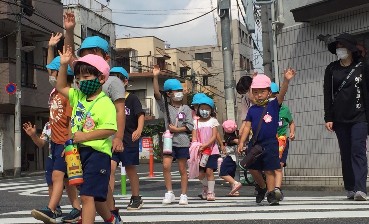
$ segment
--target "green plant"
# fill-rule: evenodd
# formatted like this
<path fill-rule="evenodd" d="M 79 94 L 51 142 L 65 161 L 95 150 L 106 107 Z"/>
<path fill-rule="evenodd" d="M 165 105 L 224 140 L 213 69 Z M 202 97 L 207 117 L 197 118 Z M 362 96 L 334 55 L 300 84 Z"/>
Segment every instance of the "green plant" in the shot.
<path fill-rule="evenodd" d="M 145 126 L 144 127 L 142 132 L 142 136 L 148 137 L 152 137 L 153 135 L 158 134 L 161 132 L 163 132 L 164 128 L 164 122 L 160 122 L 157 124 L 153 124 Z"/>

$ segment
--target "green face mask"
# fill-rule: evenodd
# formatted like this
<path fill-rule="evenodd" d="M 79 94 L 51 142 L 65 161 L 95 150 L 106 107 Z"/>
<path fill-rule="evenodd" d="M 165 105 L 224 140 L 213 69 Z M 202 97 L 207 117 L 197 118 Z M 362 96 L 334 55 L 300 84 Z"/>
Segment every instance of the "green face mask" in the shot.
<path fill-rule="evenodd" d="M 263 100 L 256 100 L 256 104 L 259 106 L 263 106 L 267 104 L 269 100 L 267 99 Z"/>
<path fill-rule="evenodd" d="M 81 92 L 88 96 L 91 95 L 97 91 L 101 86 L 101 84 L 98 78 L 94 78 L 96 79 L 88 80 L 84 80 L 79 82 L 79 88 Z"/>

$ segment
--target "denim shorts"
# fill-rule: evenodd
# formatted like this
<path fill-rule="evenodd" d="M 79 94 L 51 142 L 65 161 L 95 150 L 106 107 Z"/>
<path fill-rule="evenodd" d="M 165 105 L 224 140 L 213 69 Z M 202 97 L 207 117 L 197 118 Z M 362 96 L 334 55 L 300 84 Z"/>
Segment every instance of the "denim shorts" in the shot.
<path fill-rule="evenodd" d="M 206 168 L 209 168 L 214 170 L 212 171 L 216 171 L 218 166 L 217 163 L 218 165 L 218 158 L 221 156 L 218 154 L 212 154 L 214 155 L 210 155 L 209 157 L 206 165 L 204 169 L 204 167 L 199 167 L 199 169 L 205 172 L 206 172 Z"/>
<path fill-rule="evenodd" d="M 51 141 L 51 145 L 52 161 L 52 168 L 53 172 L 55 170 L 63 172 L 66 174 L 67 172 L 67 168 L 65 160 L 65 158 L 61 156 L 63 151 L 64 151 L 64 145 L 62 144 L 57 144 Z"/>
<path fill-rule="evenodd" d="M 235 177 L 236 169 L 236 162 L 234 161 L 233 160 L 231 156 L 226 156 L 223 160 L 223 161 L 220 167 L 219 176 L 231 176 L 233 178 Z"/>
<path fill-rule="evenodd" d="M 52 176 L 53 166 L 53 162 L 52 158 L 51 158 L 48 156 L 45 161 L 45 179 L 48 186 L 51 186 L 52 184 Z"/>
<path fill-rule="evenodd" d="M 111 157 L 104 153 L 97 151 L 90 147 L 81 147 L 79 149 L 83 172 L 83 176 L 84 182 L 80 186 L 80 195 L 95 197 L 94 198 L 95 201 L 103 202 L 107 200 L 106 199 L 108 191 L 109 183 L 111 168 Z"/>
<path fill-rule="evenodd" d="M 122 162 L 123 166 L 126 166 L 139 165 L 139 148 L 133 147 L 125 147 L 123 152 L 119 152 L 119 153 L 114 152 L 112 156 L 112 160 L 113 160 L 117 163 Z"/>
<path fill-rule="evenodd" d="M 272 138 L 259 142 L 255 143 L 261 145 L 264 149 L 262 155 L 258 157 L 258 158 L 254 163 L 249 166 L 249 169 L 254 170 L 266 171 L 270 171 L 280 169 L 279 148 L 279 144 L 277 138 Z M 250 151 L 251 147 L 249 144 L 248 151 L 249 149 Z"/>

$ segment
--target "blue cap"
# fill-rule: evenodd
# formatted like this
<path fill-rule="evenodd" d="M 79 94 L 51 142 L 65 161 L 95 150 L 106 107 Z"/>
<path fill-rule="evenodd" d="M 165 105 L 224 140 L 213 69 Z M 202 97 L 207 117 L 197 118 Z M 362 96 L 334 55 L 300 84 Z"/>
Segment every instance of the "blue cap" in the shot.
<path fill-rule="evenodd" d="M 46 67 L 47 69 L 59 71 L 60 67 L 60 56 L 58 56 L 54 58 L 50 63 L 51 64 L 46 65 Z M 67 73 L 68 75 L 72 75 L 73 76 L 74 74 L 70 66 L 68 65 Z"/>
<path fill-rule="evenodd" d="M 273 93 L 279 93 L 279 89 L 278 85 L 274 82 L 272 82 L 270 86 L 272 94 Z"/>
<path fill-rule="evenodd" d="M 84 39 L 78 52 L 78 56 L 79 55 L 81 50 L 83 49 L 98 48 L 102 49 L 104 52 L 108 54 L 109 52 L 109 43 L 104 39 L 98 36 L 92 36 Z"/>
<path fill-rule="evenodd" d="M 207 97 L 207 95 L 203 93 L 197 93 L 195 94 L 194 94 L 191 105 L 198 105 L 200 100 L 205 97 Z"/>
<path fill-rule="evenodd" d="M 206 97 L 202 97 L 199 101 L 199 104 L 204 104 L 208 105 L 212 108 L 214 109 L 215 107 L 214 101 L 209 97 L 207 95 Z"/>
<path fill-rule="evenodd" d="M 119 73 L 123 76 L 124 76 L 125 79 L 129 79 L 129 75 L 127 71 L 122 67 L 113 67 L 112 69 L 111 67 L 110 73 Z"/>
<path fill-rule="evenodd" d="M 164 82 L 164 89 L 165 93 L 167 91 L 183 90 L 182 84 L 181 84 L 179 80 L 175 79 L 169 79 Z"/>

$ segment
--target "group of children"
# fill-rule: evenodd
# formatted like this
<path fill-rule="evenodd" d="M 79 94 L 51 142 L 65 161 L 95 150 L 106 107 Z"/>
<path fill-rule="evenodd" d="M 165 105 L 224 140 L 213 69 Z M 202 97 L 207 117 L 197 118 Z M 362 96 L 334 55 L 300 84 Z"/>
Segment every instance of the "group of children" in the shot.
<path fill-rule="evenodd" d="M 106 223 L 123 223 L 115 206 L 113 194 L 115 180 L 114 174 L 119 162 L 125 167 L 131 184 L 132 196 L 127 210 L 141 209 L 143 201 L 139 193 L 139 180 L 136 169 L 139 162 L 138 142 L 144 125 L 144 112 L 137 96 L 125 92 L 129 78 L 128 72 L 122 67 L 109 68 L 109 44 L 103 39 L 96 36 L 86 38 L 77 53 L 80 58 L 74 55 L 73 31 L 76 23 L 73 13 L 68 13 L 64 16 L 65 36 L 65 44 L 62 51 L 58 51 L 59 56 L 54 58 L 54 48 L 61 38 L 61 34 L 52 35 L 49 42 L 48 69 L 50 83 L 54 88 L 50 95 L 50 119 L 39 138 L 36 134 L 36 127 L 28 122 L 23 125 L 25 131 L 39 147 L 49 144 L 49 156 L 46 162 L 46 180 L 49 187 L 50 200 L 45 208 L 32 210 L 33 217 L 46 223 L 56 223 L 56 219 L 63 216 L 59 203 L 65 187 L 72 206 L 71 212 L 61 219 L 64 222 L 94 223 L 96 211 Z M 216 118 L 214 101 L 204 94 L 196 94 L 190 107 L 183 103 L 183 88 L 178 79 L 167 79 L 161 92 L 158 82 L 160 68 L 155 66 L 153 70 L 154 95 L 164 115 L 165 127 L 172 135 L 172 152 L 163 156 L 163 173 L 167 190 L 162 203 L 169 204 L 175 201 L 171 178 L 171 167 L 173 160 L 177 161 L 181 178 L 181 192 L 179 205 L 188 205 L 187 190 L 188 179 L 187 162 L 193 168 L 190 176 L 197 177 L 204 187 L 199 198 L 210 201 L 215 201 L 215 180 L 214 173 L 218 168 L 218 160 L 221 154 L 227 154 L 227 147 L 237 148 L 240 154 L 251 130 L 255 130 L 265 106 L 267 111 L 262 123 L 260 133 L 256 142 L 264 147 L 263 155 L 249 168 L 258 185 L 257 203 L 262 202 L 266 193 L 269 204 L 277 204 L 283 195 L 280 189 L 282 177 L 281 167 L 285 166 L 286 149 L 279 158 L 277 137 L 286 136 L 286 124 L 293 124 L 290 115 L 279 119 L 279 113 L 289 114 L 281 105 L 289 83 L 296 73 L 290 69 L 285 72 L 285 78 L 280 92 L 274 91 L 269 78 L 264 75 L 256 75 L 252 81 L 251 89 L 254 105 L 250 107 L 243 125 L 241 138 L 236 133 L 237 126 L 234 121 L 225 121 L 222 126 L 225 132 L 226 148 L 218 130 L 219 123 Z M 67 169 L 64 154 L 64 143 L 70 139 L 78 146 L 83 172 L 83 183 L 77 187 L 69 185 L 66 178 Z M 220 166 L 219 175 L 231 184 L 230 196 L 237 196 L 242 185 L 234 179 L 236 167 L 234 156 L 237 150 L 230 150 Z M 277 136 L 277 126 L 283 127 L 281 133 Z M 267 184 L 262 177 L 261 172 L 265 172 Z M 290 138 L 294 138 L 294 131 L 291 127 Z M 286 138 L 281 141 L 288 147 Z M 79 190 L 81 203 L 77 196 Z"/>

